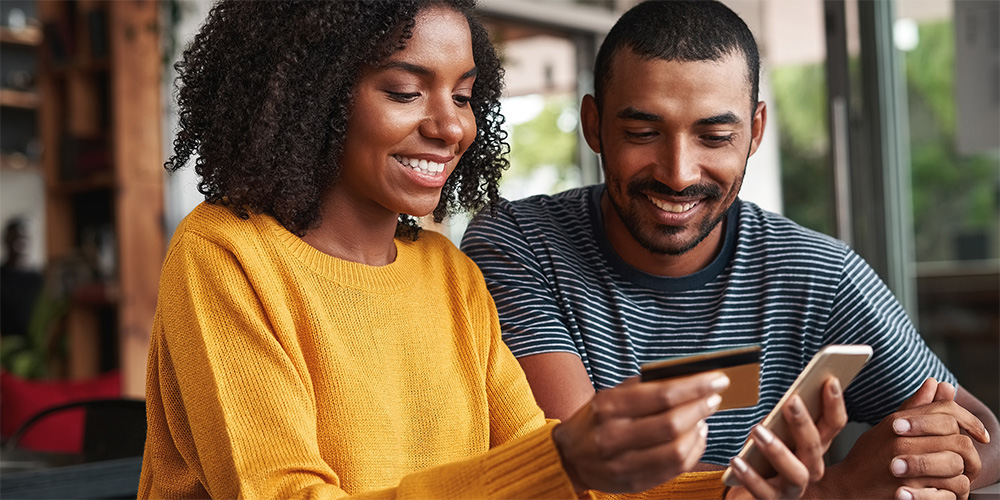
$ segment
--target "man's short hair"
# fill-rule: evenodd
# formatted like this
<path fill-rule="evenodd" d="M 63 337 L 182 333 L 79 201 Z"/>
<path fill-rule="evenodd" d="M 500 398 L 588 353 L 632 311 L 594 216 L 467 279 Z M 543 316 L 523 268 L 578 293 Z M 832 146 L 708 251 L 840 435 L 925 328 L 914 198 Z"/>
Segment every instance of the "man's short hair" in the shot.
<path fill-rule="evenodd" d="M 639 56 L 644 58 L 686 62 L 712 60 L 719 60 L 731 54 L 738 53 L 744 55 L 747 65 L 747 77 L 750 84 L 751 113 L 756 110 L 759 86 L 759 55 L 756 42 L 745 22 L 728 7 L 717 1 L 700 0 L 690 1 L 666 1 L 648 0 L 626 11 L 612 28 L 604 40 L 597 55 L 595 69 L 595 96 L 599 110 L 603 103 L 603 95 L 611 77 L 611 70 L 614 57 L 623 49 L 629 49 Z"/>

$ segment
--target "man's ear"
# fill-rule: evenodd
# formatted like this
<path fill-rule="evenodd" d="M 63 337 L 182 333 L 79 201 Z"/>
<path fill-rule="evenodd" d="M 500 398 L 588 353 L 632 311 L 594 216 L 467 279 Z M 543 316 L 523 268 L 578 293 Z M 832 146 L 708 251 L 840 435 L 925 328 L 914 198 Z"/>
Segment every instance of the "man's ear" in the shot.
<path fill-rule="evenodd" d="M 762 140 L 766 124 L 767 112 L 765 102 L 759 101 L 753 117 L 751 128 L 751 143 L 748 156 L 753 155 L 758 148 Z"/>
<path fill-rule="evenodd" d="M 600 117 L 598 107 L 595 99 L 592 95 L 588 94 L 583 97 L 581 108 L 581 123 L 584 137 L 589 147 L 597 154 L 601 154 L 600 145 Z"/>

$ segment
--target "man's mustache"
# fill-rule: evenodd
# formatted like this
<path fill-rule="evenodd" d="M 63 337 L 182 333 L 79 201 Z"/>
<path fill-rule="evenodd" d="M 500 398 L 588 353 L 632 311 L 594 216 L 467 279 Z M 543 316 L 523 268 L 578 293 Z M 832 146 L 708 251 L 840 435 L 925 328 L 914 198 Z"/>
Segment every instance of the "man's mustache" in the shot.
<path fill-rule="evenodd" d="M 647 193 L 654 193 L 666 196 L 700 198 L 704 197 L 711 198 L 721 198 L 723 194 L 721 189 L 718 186 L 710 184 L 698 184 L 689 186 L 680 191 L 674 190 L 668 186 L 653 179 L 648 178 L 634 180 L 628 184 L 628 194 L 634 196 L 642 196 Z"/>

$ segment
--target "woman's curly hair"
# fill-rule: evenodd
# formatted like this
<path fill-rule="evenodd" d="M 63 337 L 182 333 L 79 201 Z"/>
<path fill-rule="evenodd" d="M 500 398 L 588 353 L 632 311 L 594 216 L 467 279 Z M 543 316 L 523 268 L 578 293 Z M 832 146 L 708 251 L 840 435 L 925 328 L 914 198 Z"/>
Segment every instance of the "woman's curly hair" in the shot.
<path fill-rule="evenodd" d="M 487 32 L 473 15 L 474 0 L 322 0 L 243 1 L 223 0 L 213 7 L 204 25 L 176 65 L 179 127 L 174 143 L 174 152 L 164 166 L 171 172 L 183 167 L 194 157 L 196 173 L 201 177 L 198 188 L 208 202 L 224 205 L 245 219 L 251 212 L 271 215 L 288 230 L 300 236 L 319 224 L 321 199 L 328 187 L 338 179 L 341 168 L 339 163 L 356 84 L 364 66 L 375 65 L 405 47 L 421 9 L 443 4 L 468 18 L 477 71 L 470 104 L 476 117 L 478 134 L 444 185 L 440 201 L 433 214 L 436 221 L 460 210 L 477 211 L 498 201 L 498 183 L 502 171 L 508 167 L 506 133 L 501 128 L 504 119 L 500 112 L 503 70 Z M 416 238 L 419 228 L 413 216 L 401 215 L 397 234 Z"/>

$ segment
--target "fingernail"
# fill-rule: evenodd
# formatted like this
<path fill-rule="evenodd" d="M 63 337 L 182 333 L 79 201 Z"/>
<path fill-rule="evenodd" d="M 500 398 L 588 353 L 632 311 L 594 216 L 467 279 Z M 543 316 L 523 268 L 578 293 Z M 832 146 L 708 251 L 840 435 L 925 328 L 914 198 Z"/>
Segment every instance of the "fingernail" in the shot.
<path fill-rule="evenodd" d="M 913 500 L 913 496 L 912 493 L 905 489 L 901 489 L 897 494 L 896 499 L 899 500 Z"/>
<path fill-rule="evenodd" d="M 897 458 L 892 461 L 891 466 L 891 470 L 896 477 L 901 476 L 907 472 L 908 467 L 906 462 L 901 459 Z"/>
<path fill-rule="evenodd" d="M 770 444 L 774 439 L 774 436 L 769 430 L 759 425 L 754 428 L 754 432 L 760 440 L 766 444 Z"/>
<path fill-rule="evenodd" d="M 699 423 L 700 427 L 699 432 L 702 438 L 707 438 L 708 434 L 708 426 L 707 421 L 703 420 Z"/>
<path fill-rule="evenodd" d="M 841 397 L 842 393 L 841 385 L 838 378 L 834 377 L 832 382 L 830 386 L 831 395 L 835 397 Z"/>
<path fill-rule="evenodd" d="M 741 473 L 746 473 L 748 469 L 748 465 L 746 463 L 742 458 L 738 457 L 733 457 L 732 462 L 733 466 Z"/>
<path fill-rule="evenodd" d="M 897 419 L 893 421 L 892 426 L 894 431 L 898 434 L 903 434 L 907 432 L 911 429 L 911 425 L 909 421 L 905 419 Z"/>
<path fill-rule="evenodd" d="M 719 394 L 714 394 L 706 400 L 709 410 L 713 412 L 717 409 L 721 402 L 722 398 Z"/>
<path fill-rule="evenodd" d="M 711 386 L 714 391 L 719 392 L 729 387 L 730 383 L 730 379 L 725 374 L 711 381 Z"/>
<path fill-rule="evenodd" d="M 986 439 L 986 443 L 989 443 L 990 441 L 990 435 L 987 429 L 984 426 L 983 431 L 984 434 Z"/>
<path fill-rule="evenodd" d="M 792 398 L 790 408 L 791 413 L 795 416 L 799 416 L 802 411 L 802 403 L 800 397 L 796 395 Z"/>

